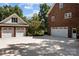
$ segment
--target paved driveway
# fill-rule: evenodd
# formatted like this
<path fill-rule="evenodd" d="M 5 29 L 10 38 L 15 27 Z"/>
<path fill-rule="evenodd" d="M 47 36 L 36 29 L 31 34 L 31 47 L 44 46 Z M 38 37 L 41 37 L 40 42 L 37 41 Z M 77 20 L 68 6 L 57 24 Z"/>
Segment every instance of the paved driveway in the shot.
<path fill-rule="evenodd" d="M 72 55 L 76 56 L 79 55 L 79 51 L 77 50 L 79 50 L 79 46 L 77 45 L 79 45 L 77 41 L 76 43 L 77 39 L 63 38 L 58 37 L 46 36 L 39 36 L 31 37 L 27 36 L 29 37 L 25 37 L 13 38 L 1 38 L 0 41 L 0 55 L 2 56 L 6 55 L 7 56 L 13 56 L 11 55 L 16 56 L 71 56 L 69 55 L 74 56 Z"/>

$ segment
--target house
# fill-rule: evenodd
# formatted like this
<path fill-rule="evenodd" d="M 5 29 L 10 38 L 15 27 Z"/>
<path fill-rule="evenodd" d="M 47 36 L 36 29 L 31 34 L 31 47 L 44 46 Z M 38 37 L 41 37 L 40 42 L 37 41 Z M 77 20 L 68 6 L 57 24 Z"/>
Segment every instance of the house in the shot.
<path fill-rule="evenodd" d="M 22 19 L 16 14 L 15 13 L 11 15 L 0 22 L 0 38 L 3 37 L 21 37 L 26 35 L 26 31 L 29 25 Z"/>
<path fill-rule="evenodd" d="M 50 9 L 47 14 L 48 16 L 48 22 L 49 26 L 48 24 L 48 30 L 49 34 L 53 36 L 64 37 L 75 38 L 79 38 L 79 4 L 75 3 L 57 3 L 53 4 L 53 5 Z"/>

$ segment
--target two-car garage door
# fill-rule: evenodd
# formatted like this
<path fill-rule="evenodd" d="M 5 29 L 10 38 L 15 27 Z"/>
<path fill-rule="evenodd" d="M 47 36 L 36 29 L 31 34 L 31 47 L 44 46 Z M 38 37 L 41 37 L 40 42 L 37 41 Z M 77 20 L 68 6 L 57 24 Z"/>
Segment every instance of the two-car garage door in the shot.
<path fill-rule="evenodd" d="M 51 31 L 51 35 L 53 36 L 55 36 L 58 37 L 56 36 L 61 37 L 68 37 L 68 28 L 66 27 L 55 27 L 53 28 L 52 26 Z"/>
<path fill-rule="evenodd" d="M 13 35 L 14 29 L 11 27 L 2 27 L 2 37 L 5 38 L 12 37 Z M 23 28 L 19 27 L 21 28 L 16 28 L 16 37 L 23 37 L 25 34 L 25 28 Z"/>

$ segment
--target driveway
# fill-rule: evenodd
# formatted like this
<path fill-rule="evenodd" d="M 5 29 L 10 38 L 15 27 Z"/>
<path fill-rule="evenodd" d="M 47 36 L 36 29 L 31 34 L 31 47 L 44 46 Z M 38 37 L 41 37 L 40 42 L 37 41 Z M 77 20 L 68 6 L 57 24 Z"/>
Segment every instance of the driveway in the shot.
<path fill-rule="evenodd" d="M 28 37 L 19 37 L 15 38 L 17 37 L 13 38 L 1 38 L 0 41 L 0 55 L 3 56 L 79 56 L 79 48 L 78 44 L 79 46 L 77 39 L 65 38 L 58 37 L 46 36 L 38 36 L 32 37 L 26 36 Z"/>

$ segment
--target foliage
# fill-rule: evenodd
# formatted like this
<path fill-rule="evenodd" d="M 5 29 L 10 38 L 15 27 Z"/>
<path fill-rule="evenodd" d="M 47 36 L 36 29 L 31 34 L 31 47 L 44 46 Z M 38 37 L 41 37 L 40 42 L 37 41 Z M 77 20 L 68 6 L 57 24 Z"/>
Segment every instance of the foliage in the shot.
<path fill-rule="evenodd" d="M 18 14 L 23 20 L 27 22 L 28 25 L 29 23 L 29 27 L 28 30 L 27 35 L 44 35 L 44 32 L 47 32 L 47 26 L 48 28 L 47 24 L 48 26 L 47 16 L 46 15 L 50 7 L 46 4 L 44 3 L 45 4 L 40 4 L 40 10 L 39 14 L 37 14 L 35 13 L 32 17 L 31 19 L 26 18 L 28 17 L 23 16 L 23 13 L 21 9 L 19 9 L 21 8 L 17 6 L 19 5 L 15 5 L 13 8 L 11 5 L 7 6 L 7 5 L 1 7 L 0 5 L 0 21 L 4 19 L 14 13 Z"/>
<path fill-rule="evenodd" d="M 45 31 L 46 32 L 47 32 L 48 24 L 48 19 L 46 15 L 48 11 L 50 8 L 45 2 L 44 4 L 40 4 L 40 8 L 39 17 L 41 22 L 42 20 L 42 27 Z"/>
<path fill-rule="evenodd" d="M 29 20 L 29 24 L 30 26 L 28 30 L 28 35 L 44 35 L 44 33 L 47 33 L 48 25 L 48 21 L 46 20 L 48 20 L 46 15 L 50 7 L 45 3 L 44 4 L 40 4 L 40 10 L 39 14 L 34 14 L 32 18 Z"/>
<path fill-rule="evenodd" d="M 14 13 L 18 14 L 20 17 L 23 17 L 23 14 L 21 9 L 19 9 L 21 8 L 17 6 L 19 5 L 16 5 L 13 7 L 9 5 L 10 6 L 6 5 L 1 7 L 0 5 L 0 21 L 4 19 Z"/>
<path fill-rule="evenodd" d="M 28 35 L 44 35 L 43 29 L 41 29 L 41 21 L 39 21 L 39 18 L 37 14 L 34 14 L 32 18 L 31 17 L 31 21 L 29 21 L 29 24 L 30 26 L 28 30 Z"/>

